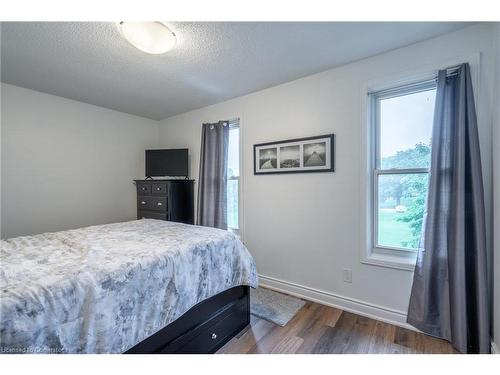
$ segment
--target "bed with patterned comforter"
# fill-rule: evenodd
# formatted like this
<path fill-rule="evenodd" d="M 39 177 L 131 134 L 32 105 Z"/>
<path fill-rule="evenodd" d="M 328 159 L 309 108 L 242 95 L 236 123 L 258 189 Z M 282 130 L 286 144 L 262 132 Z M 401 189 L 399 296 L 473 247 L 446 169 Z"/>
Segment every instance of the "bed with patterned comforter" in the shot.
<path fill-rule="evenodd" d="M 88 227 L 79 229 L 14 238 L 1 242 L 0 292 L 0 353 L 122 353 L 178 318 L 196 304 L 234 286 L 245 285 L 257 288 L 257 276 L 254 260 L 246 248 L 233 233 L 217 229 L 149 219 Z"/>

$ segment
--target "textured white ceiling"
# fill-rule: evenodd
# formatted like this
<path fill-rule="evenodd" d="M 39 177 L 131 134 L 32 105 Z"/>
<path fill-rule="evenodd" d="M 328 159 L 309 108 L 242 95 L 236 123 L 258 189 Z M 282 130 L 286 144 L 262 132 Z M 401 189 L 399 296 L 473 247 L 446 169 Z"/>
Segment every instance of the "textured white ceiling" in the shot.
<path fill-rule="evenodd" d="M 148 55 L 134 48 L 121 37 L 114 23 L 95 23 L 22 22 L 18 23 L 2 23 L 2 81 L 8 83 L 157 120 L 239 96 L 386 51 L 407 45 L 467 26 L 467 23 L 298 23 L 257 23 L 225 22 L 167 23 L 179 38 L 176 48 L 164 55 Z"/>

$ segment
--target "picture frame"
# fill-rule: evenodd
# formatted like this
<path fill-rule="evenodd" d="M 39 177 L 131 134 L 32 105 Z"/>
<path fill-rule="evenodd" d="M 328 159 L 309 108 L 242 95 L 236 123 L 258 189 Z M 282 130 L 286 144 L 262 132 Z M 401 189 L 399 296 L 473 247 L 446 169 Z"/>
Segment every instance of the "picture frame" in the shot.
<path fill-rule="evenodd" d="M 334 155 L 335 147 L 335 134 L 327 134 L 325 135 L 292 139 L 280 141 L 255 144 L 253 149 L 254 157 L 254 175 L 289 173 L 335 172 L 335 159 Z"/>

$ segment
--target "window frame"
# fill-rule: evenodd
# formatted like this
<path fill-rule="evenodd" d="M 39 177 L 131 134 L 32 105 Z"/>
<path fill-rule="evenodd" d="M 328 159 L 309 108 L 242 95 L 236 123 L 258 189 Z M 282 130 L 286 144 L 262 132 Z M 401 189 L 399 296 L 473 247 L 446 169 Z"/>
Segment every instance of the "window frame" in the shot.
<path fill-rule="evenodd" d="M 242 164 L 241 159 L 242 155 L 241 148 L 241 133 L 240 118 L 235 118 L 227 121 L 229 126 L 230 131 L 233 129 L 238 129 L 238 153 L 239 173 L 237 177 L 233 176 L 227 178 L 227 181 L 234 180 L 238 180 L 238 203 L 237 201 L 238 209 L 238 228 L 232 228 L 228 226 L 228 230 L 240 236 L 241 234 L 241 170 Z"/>
<path fill-rule="evenodd" d="M 400 270 L 410 272 L 414 271 L 417 258 L 417 252 L 394 251 L 390 250 L 384 251 L 373 248 L 372 223 L 371 218 L 372 204 L 373 164 L 374 130 L 372 122 L 373 105 L 370 99 L 370 94 L 376 91 L 381 92 L 389 88 L 408 86 L 414 83 L 419 83 L 431 80 L 437 80 L 438 71 L 444 69 L 468 62 L 471 68 L 472 84 L 474 90 L 476 106 L 476 114 L 480 117 L 481 109 L 482 91 L 480 82 L 482 57 L 480 51 L 470 54 L 458 55 L 453 58 L 437 59 L 432 59 L 422 66 L 418 59 L 407 65 L 405 69 L 397 72 L 391 72 L 379 75 L 374 75 L 362 82 L 359 88 L 360 103 L 359 104 L 361 127 L 359 134 L 360 147 L 359 188 L 359 235 L 358 244 L 359 260 L 363 265 Z"/>
<path fill-rule="evenodd" d="M 380 176 L 387 175 L 410 174 L 429 174 L 429 168 L 400 168 L 382 169 L 380 153 L 381 145 L 381 131 L 380 104 L 382 100 L 423 92 L 436 89 L 437 83 L 435 79 L 429 79 L 409 84 L 397 86 L 382 90 L 373 91 L 368 93 L 369 104 L 371 109 L 369 115 L 369 123 L 372 130 L 370 133 L 371 140 L 370 141 L 371 147 L 369 151 L 370 155 L 370 202 L 370 214 L 371 234 L 370 245 L 372 254 L 383 256 L 394 256 L 398 259 L 399 258 L 407 259 L 410 263 L 414 261 L 418 249 L 381 245 L 378 243 L 378 231 L 379 225 L 378 214 L 379 200 L 378 189 Z"/>

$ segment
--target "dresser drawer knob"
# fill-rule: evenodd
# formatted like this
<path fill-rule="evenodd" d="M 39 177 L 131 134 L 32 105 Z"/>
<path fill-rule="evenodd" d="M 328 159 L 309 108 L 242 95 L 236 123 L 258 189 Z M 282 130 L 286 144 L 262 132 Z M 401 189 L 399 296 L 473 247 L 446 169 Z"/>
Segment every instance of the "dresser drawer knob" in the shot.
<path fill-rule="evenodd" d="M 212 333 L 211 338 L 213 339 L 211 340 L 216 340 L 217 338 L 217 337 L 216 333 Z"/>
<path fill-rule="evenodd" d="M 157 203 L 158 206 L 162 206 L 162 203 L 160 202 Z"/>
<path fill-rule="evenodd" d="M 162 189 L 159 187 L 157 187 L 156 190 L 159 191 Z"/>
<path fill-rule="evenodd" d="M 144 205 L 147 203 L 145 201 L 141 201 L 141 204 Z"/>

